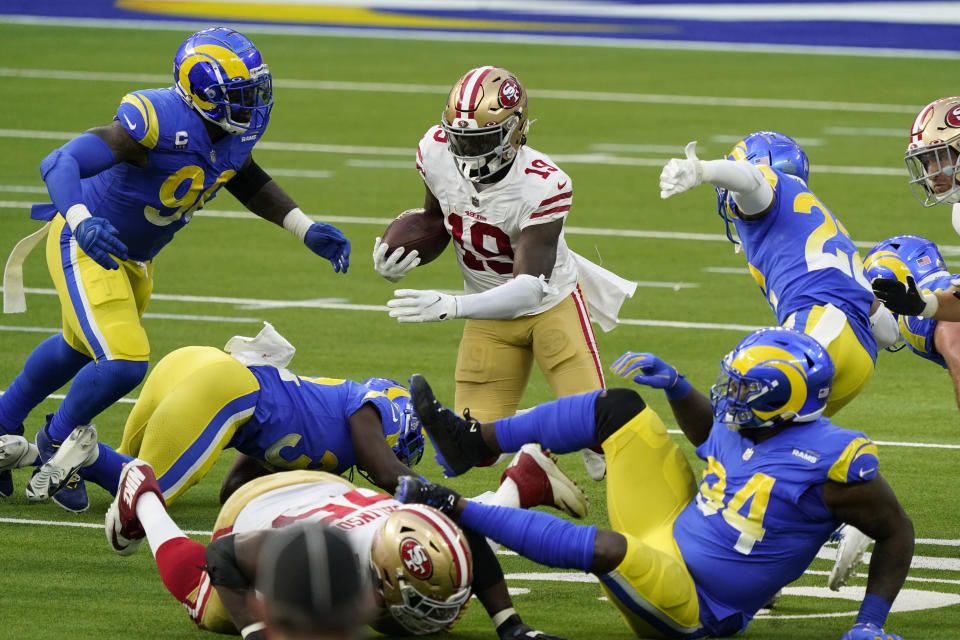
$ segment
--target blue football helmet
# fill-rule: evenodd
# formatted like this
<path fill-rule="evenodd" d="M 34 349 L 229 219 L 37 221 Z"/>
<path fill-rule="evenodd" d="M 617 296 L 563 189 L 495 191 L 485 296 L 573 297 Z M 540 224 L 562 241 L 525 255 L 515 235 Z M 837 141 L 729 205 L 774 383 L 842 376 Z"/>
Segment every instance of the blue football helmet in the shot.
<path fill-rule="evenodd" d="M 250 40 L 238 32 L 225 27 L 216 27 L 197 32 L 184 41 L 175 54 L 173 69 L 175 88 L 179 95 L 203 117 L 231 134 L 239 134 L 265 127 L 273 103 L 272 76 L 260 53 Z"/>
<path fill-rule="evenodd" d="M 806 186 L 809 176 L 809 161 L 805 152 L 795 140 L 781 133 L 769 131 L 759 131 L 749 135 L 737 143 L 727 156 L 727 160 L 745 160 L 754 164 L 767 166 L 800 179 Z M 717 187 L 718 213 L 725 221 L 727 238 L 734 242 L 730 228 L 731 220 L 727 208 L 733 204 L 728 199 L 728 190 Z"/>
<path fill-rule="evenodd" d="M 742 340 L 721 362 L 718 381 L 710 390 L 715 419 L 726 424 L 733 430 L 757 427 L 774 427 L 787 422 L 809 422 L 821 417 L 831 390 L 834 366 L 826 350 L 813 338 L 796 330 L 782 327 L 772 327 L 755 331 Z"/>
<path fill-rule="evenodd" d="M 917 283 L 921 287 L 934 279 L 949 275 L 945 262 L 936 244 L 925 238 L 914 235 L 898 235 L 883 241 L 874 246 L 866 256 L 864 263 L 868 279 L 872 280 L 879 277 L 894 278 L 906 283 L 906 275 L 912 275 Z"/>
<path fill-rule="evenodd" d="M 409 391 L 398 382 L 391 379 L 378 377 L 365 380 L 362 384 L 371 390 L 382 393 L 388 397 L 399 410 L 400 420 L 399 430 L 384 434 L 388 442 L 400 461 L 408 467 L 412 467 L 420 461 L 424 452 L 425 441 L 421 423 L 411 404 Z"/>

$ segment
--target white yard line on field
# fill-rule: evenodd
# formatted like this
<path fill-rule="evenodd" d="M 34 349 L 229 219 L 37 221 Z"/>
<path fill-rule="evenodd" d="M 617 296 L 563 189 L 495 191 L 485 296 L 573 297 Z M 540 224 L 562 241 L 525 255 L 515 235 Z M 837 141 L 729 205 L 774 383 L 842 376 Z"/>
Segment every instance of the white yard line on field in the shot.
<path fill-rule="evenodd" d="M 905 114 L 915 115 L 923 105 L 919 103 L 914 105 L 837 101 L 753 98 L 722 96 L 709 96 L 573 90 L 530 89 L 531 98 L 570 101 L 612 103 L 635 103 L 681 105 L 699 107 L 720 107 L 800 110 Z M 11 68 L 0 68 L 0 77 L 107 83 L 118 84 L 145 83 L 157 86 L 169 86 L 170 74 L 145 74 L 47 69 Z M 275 88 L 320 91 L 425 94 L 442 96 L 449 92 L 449 85 L 283 79 L 274 79 Z"/>

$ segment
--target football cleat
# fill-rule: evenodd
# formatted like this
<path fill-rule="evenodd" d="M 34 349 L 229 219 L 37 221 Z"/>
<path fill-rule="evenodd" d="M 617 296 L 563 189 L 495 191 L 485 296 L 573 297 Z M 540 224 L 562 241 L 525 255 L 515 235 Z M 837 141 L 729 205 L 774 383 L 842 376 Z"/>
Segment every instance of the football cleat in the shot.
<path fill-rule="evenodd" d="M 405 504 L 424 504 L 440 511 L 446 515 L 452 515 L 461 496 L 455 491 L 441 485 L 435 484 L 415 476 L 403 476 L 399 479 L 395 493 L 396 500 Z"/>
<path fill-rule="evenodd" d="M 590 448 L 581 450 L 582 460 L 588 474 L 593 480 L 598 482 L 603 480 L 606 474 L 606 466 L 605 455 Z"/>
<path fill-rule="evenodd" d="M 828 577 L 828 587 L 834 591 L 839 591 L 840 587 L 844 586 L 860 565 L 863 555 L 867 549 L 874 541 L 859 530 L 849 524 L 845 524 L 837 532 L 840 536 L 835 563 Z"/>
<path fill-rule="evenodd" d="M 563 637 L 547 634 L 541 631 L 536 630 L 521 622 L 514 626 L 508 626 L 502 631 L 498 629 L 499 640 L 567 640 Z"/>
<path fill-rule="evenodd" d="M 410 379 L 410 391 L 413 402 L 414 410 L 438 453 L 437 461 L 443 467 L 446 477 L 460 475 L 484 460 L 494 456 L 483 441 L 479 421 L 470 417 L 469 410 L 465 410 L 463 419 L 439 403 L 423 375 L 415 374 Z"/>
<path fill-rule="evenodd" d="M 36 445 L 27 441 L 22 435 L 12 434 L 0 435 L 0 497 L 10 497 L 13 492 L 13 486 L 11 470 L 32 465 L 39 454 Z"/>
<path fill-rule="evenodd" d="M 58 443 L 49 437 L 49 420 L 47 425 L 38 432 L 36 439 L 40 457 L 45 462 L 33 473 L 26 489 L 26 496 L 33 501 L 39 501 L 51 498 L 67 510 L 79 513 L 85 510 L 89 505 L 84 482 L 76 473 L 79 468 L 89 465 L 96 461 L 99 451 L 96 430 L 93 425 L 83 425 L 76 427 L 63 443 Z"/>
<path fill-rule="evenodd" d="M 501 476 L 501 482 L 508 478 L 514 481 L 518 489 L 521 508 L 529 508 L 542 505 L 553 507 L 575 518 L 582 518 L 586 516 L 589 508 L 589 502 L 583 490 L 559 468 L 555 460 L 535 442 L 522 446 Z"/>
<path fill-rule="evenodd" d="M 107 512 L 105 519 L 105 534 L 112 549 L 118 554 L 124 556 L 131 555 L 137 551 L 146 535 L 145 531 L 136 514 L 136 505 L 140 497 L 147 492 L 153 492 L 165 507 L 166 505 L 163 495 L 150 464 L 140 459 L 134 459 L 124 465 L 121 473 L 116 495 Z"/>

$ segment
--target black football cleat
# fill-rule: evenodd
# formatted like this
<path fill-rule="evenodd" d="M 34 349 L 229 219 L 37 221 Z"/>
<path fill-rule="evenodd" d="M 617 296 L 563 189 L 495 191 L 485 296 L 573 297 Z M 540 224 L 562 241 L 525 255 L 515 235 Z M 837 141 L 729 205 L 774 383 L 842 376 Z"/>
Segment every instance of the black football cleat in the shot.
<path fill-rule="evenodd" d="M 479 421 L 469 416 L 469 410 L 465 410 L 463 419 L 439 403 L 423 375 L 415 374 L 410 377 L 410 393 L 414 409 L 437 452 L 437 461 L 444 469 L 445 475 L 449 477 L 459 475 L 494 455 L 482 438 Z"/>

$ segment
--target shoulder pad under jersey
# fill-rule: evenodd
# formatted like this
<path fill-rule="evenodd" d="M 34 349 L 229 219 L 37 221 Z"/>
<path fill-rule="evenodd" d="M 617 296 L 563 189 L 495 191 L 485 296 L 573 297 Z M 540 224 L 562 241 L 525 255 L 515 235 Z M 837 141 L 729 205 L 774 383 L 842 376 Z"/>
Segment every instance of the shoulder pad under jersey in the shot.
<path fill-rule="evenodd" d="M 840 483 L 848 483 L 866 481 L 874 478 L 877 474 L 879 462 L 878 457 L 878 448 L 870 439 L 858 433 L 856 437 L 852 438 L 837 458 L 828 471 L 828 480 Z"/>
<path fill-rule="evenodd" d="M 124 96 L 117 110 L 116 119 L 133 138 L 148 149 L 153 149 L 172 138 L 177 130 L 185 129 L 191 123 L 185 120 L 193 115 L 190 109 L 172 89 L 150 89 L 132 92 Z"/>

